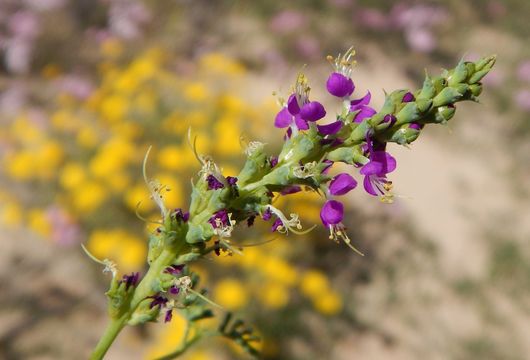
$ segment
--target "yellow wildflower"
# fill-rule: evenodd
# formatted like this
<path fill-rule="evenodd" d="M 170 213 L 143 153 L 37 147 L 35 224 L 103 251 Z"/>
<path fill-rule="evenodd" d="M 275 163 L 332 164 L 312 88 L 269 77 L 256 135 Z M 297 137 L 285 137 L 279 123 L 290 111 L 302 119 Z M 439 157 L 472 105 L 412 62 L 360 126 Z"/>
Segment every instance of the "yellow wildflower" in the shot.
<path fill-rule="evenodd" d="M 44 211 L 40 209 L 33 209 L 28 212 L 28 225 L 30 229 L 31 229 L 40 235 L 46 237 L 50 235 L 52 228 L 50 223 Z"/>
<path fill-rule="evenodd" d="M 335 315 L 341 311 L 343 306 L 341 296 L 337 293 L 329 290 L 324 292 L 313 299 L 313 305 L 317 311 L 325 315 Z"/>
<path fill-rule="evenodd" d="M 226 278 L 219 281 L 216 285 L 213 292 L 214 296 L 214 301 L 230 310 L 235 310 L 239 309 L 243 307 L 247 304 L 249 295 L 247 290 L 245 286 L 238 280 L 233 278 Z"/>
<path fill-rule="evenodd" d="M 84 213 L 90 213 L 97 209 L 101 205 L 105 199 L 107 195 L 105 188 L 100 184 L 94 181 L 89 181 L 84 182 L 79 186 L 72 192 L 72 199 L 73 205 L 79 212 Z"/>
<path fill-rule="evenodd" d="M 70 162 L 65 165 L 62 169 L 59 175 L 59 181 L 62 186 L 67 189 L 72 189 L 80 186 L 82 182 L 86 179 L 86 173 L 84 168 L 81 164 L 74 162 Z"/>
<path fill-rule="evenodd" d="M 328 291 L 329 285 L 328 280 L 326 276 L 323 272 L 316 270 L 309 270 L 303 274 L 300 283 L 300 287 L 303 294 L 307 296 L 316 298 L 320 296 L 324 293 Z"/>
<path fill-rule="evenodd" d="M 260 288 L 260 293 L 259 300 L 265 305 L 270 308 L 275 309 L 281 308 L 288 304 L 289 298 L 289 291 L 287 287 L 277 282 L 268 282 L 261 285 Z"/>

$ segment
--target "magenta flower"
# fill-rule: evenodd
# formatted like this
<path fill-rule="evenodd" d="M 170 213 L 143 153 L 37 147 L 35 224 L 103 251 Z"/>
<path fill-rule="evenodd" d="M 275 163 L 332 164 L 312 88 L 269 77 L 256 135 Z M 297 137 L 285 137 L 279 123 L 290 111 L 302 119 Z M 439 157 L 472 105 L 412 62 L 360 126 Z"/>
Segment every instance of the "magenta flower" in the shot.
<path fill-rule="evenodd" d="M 138 272 L 134 272 L 130 274 L 132 275 L 123 275 L 122 280 L 119 281 L 118 285 L 121 285 L 123 282 L 125 285 L 125 289 L 128 290 L 131 286 L 133 287 L 137 285 L 139 278 L 139 274 Z"/>
<path fill-rule="evenodd" d="M 287 102 L 287 106 L 281 109 L 276 116 L 274 125 L 278 128 L 282 128 L 289 127 L 295 125 L 300 130 L 306 130 L 310 128 L 306 120 L 302 119 L 301 114 L 300 115 L 301 110 L 297 99 L 295 94 L 292 94 L 289 98 Z"/>
<path fill-rule="evenodd" d="M 213 215 L 208 221 L 214 229 L 230 225 L 229 224 L 229 218 L 228 213 L 226 209 L 221 209 L 213 214 Z"/>
<path fill-rule="evenodd" d="M 335 196 L 340 195 L 344 195 L 357 186 L 357 181 L 350 175 L 346 173 L 342 173 L 335 176 L 331 181 L 329 187 L 330 194 Z"/>
<path fill-rule="evenodd" d="M 326 87 L 329 93 L 334 96 L 339 97 L 348 97 L 354 92 L 355 86 L 352 79 L 338 72 L 333 72 L 329 77 L 326 83 Z"/>
<path fill-rule="evenodd" d="M 386 178 L 386 174 L 387 174 L 395 170 L 396 166 L 396 159 L 385 151 L 371 151 L 370 157 L 370 161 L 361 168 L 360 173 L 365 176 L 363 184 L 366 192 L 374 196 L 380 195 L 384 197 L 389 195 L 391 184 Z"/>

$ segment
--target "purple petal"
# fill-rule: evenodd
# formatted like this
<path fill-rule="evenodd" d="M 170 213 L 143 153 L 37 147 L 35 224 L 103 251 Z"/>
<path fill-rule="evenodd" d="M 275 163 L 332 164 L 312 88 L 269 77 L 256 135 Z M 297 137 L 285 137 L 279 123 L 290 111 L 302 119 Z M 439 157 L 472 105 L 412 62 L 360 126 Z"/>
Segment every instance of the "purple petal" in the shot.
<path fill-rule="evenodd" d="M 277 229 L 281 226 L 283 226 L 283 223 L 278 217 L 274 222 L 271 228 L 272 233 L 273 232 L 277 231 Z"/>
<path fill-rule="evenodd" d="M 361 168 L 359 172 L 363 175 L 374 175 L 379 174 L 383 171 L 384 167 L 385 166 L 381 163 L 376 161 L 370 161 Z"/>
<path fill-rule="evenodd" d="M 363 183 L 364 188 L 366 192 L 372 195 L 377 196 L 377 193 L 374 188 L 372 182 L 370 178 L 370 176 L 365 176 Z"/>
<path fill-rule="evenodd" d="M 360 111 L 355 115 L 354 120 L 355 123 L 361 123 L 364 119 L 369 118 L 375 114 L 376 114 L 376 111 L 372 108 L 368 106 L 361 106 L 358 110 L 360 109 Z"/>
<path fill-rule="evenodd" d="M 300 112 L 301 118 L 307 121 L 316 121 L 322 118 L 326 115 L 326 113 L 325 109 L 322 104 L 316 101 L 312 101 L 302 106 Z"/>
<path fill-rule="evenodd" d="M 262 216 L 261 216 L 264 221 L 267 221 L 271 219 L 272 213 L 268 207 L 262 214 Z"/>
<path fill-rule="evenodd" d="M 296 125 L 297 126 L 299 130 L 307 130 L 309 129 L 309 125 L 307 121 L 303 119 L 302 119 L 300 115 L 296 115 L 295 117 L 295 121 Z"/>
<path fill-rule="evenodd" d="M 330 183 L 329 188 L 330 193 L 335 196 L 340 195 L 344 195 L 357 186 L 357 181 L 350 175 L 346 173 L 341 173 L 334 177 Z"/>
<path fill-rule="evenodd" d="M 337 133 L 341 129 L 343 125 L 342 121 L 338 121 L 324 125 L 317 125 L 318 130 L 321 134 L 326 135 L 331 135 Z"/>
<path fill-rule="evenodd" d="M 421 124 L 417 123 L 410 123 L 408 127 L 411 129 L 420 130 L 421 130 L 422 127 Z"/>
<path fill-rule="evenodd" d="M 402 101 L 404 103 L 406 103 L 414 101 L 415 99 L 414 95 L 410 92 L 408 92 L 403 96 Z"/>
<path fill-rule="evenodd" d="M 237 182 L 238 181 L 237 177 L 227 176 L 226 179 L 228 183 L 230 186 L 234 186 Z"/>
<path fill-rule="evenodd" d="M 371 162 L 376 162 L 381 164 L 382 166 L 382 170 L 379 174 L 378 172 L 377 175 L 382 176 L 395 170 L 397 165 L 396 159 L 393 157 L 388 153 L 384 151 L 375 151 L 371 154 L 370 158 Z"/>
<path fill-rule="evenodd" d="M 331 168 L 334 163 L 332 160 L 326 159 L 322 161 L 327 165 L 322 169 L 321 173 L 323 174 L 327 174 Z"/>
<path fill-rule="evenodd" d="M 321 210 L 320 215 L 322 223 L 327 227 L 330 225 L 334 225 L 340 223 L 343 218 L 344 209 L 343 204 L 335 200 L 328 200 L 324 205 Z"/>
<path fill-rule="evenodd" d="M 351 112 L 358 110 L 363 106 L 365 106 L 369 104 L 371 99 L 371 94 L 368 90 L 366 94 L 364 97 L 354 100 L 353 99 L 350 103 L 350 111 L 353 111 Z"/>
<path fill-rule="evenodd" d="M 383 120 L 384 123 L 390 123 L 390 127 L 391 126 L 397 121 L 397 118 L 392 114 L 386 114 Z"/>
<path fill-rule="evenodd" d="M 329 77 L 326 84 L 327 89 L 329 93 L 337 97 L 343 97 L 350 96 L 353 92 L 355 88 L 353 81 L 349 78 L 339 73 L 333 72 Z"/>
<path fill-rule="evenodd" d="M 290 185 L 292 186 L 288 186 L 281 190 L 281 195 L 287 195 L 296 193 L 301 191 L 302 190 L 300 186 L 296 185 Z"/>
<path fill-rule="evenodd" d="M 170 309 L 166 311 L 164 322 L 166 323 L 171 321 L 172 317 L 172 309 Z"/>
<path fill-rule="evenodd" d="M 288 126 L 292 123 L 292 116 L 287 109 L 287 108 L 284 107 L 276 116 L 274 124 L 276 128 L 284 128 Z"/>
<path fill-rule="evenodd" d="M 300 112 L 300 108 L 295 94 L 292 94 L 289 98 L 287 102 L 287 108 L 290 114 L 294 116 L 295 115 L 296 115 Z"/>
<path fill-rule="evenodd" d="M 276 156 L 271 156 L 269 160 L 270 166 L 272 168 L 274 168 L 278 163 L 278 157 Z"/>

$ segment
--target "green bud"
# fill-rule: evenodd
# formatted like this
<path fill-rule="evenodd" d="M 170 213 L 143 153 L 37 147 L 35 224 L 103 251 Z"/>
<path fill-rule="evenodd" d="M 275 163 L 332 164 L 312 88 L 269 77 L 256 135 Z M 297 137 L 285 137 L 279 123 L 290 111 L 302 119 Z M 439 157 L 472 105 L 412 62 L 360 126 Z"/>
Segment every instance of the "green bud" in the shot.
<path fill-rule="evenodd" d="M 435 115 L 435 122 L 438 123 L 444 124 L 454 116 L 456 109 L 457 108 L 453 105 L 448 105 L 450 106 L 442 106 L 437 108 Z"/>
<path fill-rule="evenodd" d="M 433 84 L 436 93 L 440 93 L 442 91 L 447 87 L 448 83 L 445 77 L 438 77 L 433 80 Z"/>
<path fill-rule="evenodd" d="M 347 141 L 347 143 L 356 143 L 365 139 L 367 133 L 372 127 L 368 120 L 368 119 L 362 122 L 355 127 Z"/>
<path fill-rule="evenodd" d="M 389 141 L 397 143 L 401 145 L 409 144 L 416 140 L 420 133 L 420 131 L 416 129 L 410 128 L 408 124 L 405 124 L 399 129 L 394 133 Z"/>
<path fill-rule="evenodd" d="M 479 96 L 482 92 L 483 89 L 482 84 L 478 83 L 477 83 L 470 85 L 469 88 L 470 91 L 473 96 Z"/>
<path fill-rule="evenodd" d="M 370 160 L 363 156 L 362 152 L 359 146 L 355 146 L 353 149 L 349 147 L 342 147 L 332 151 L 327 154 L 326 158 L 335 162 L 341 162 L 352 165 L 357 164 L 365 164 Z"/>
<path fill-rule="evenodd" d="M 427 73 L 424 81 L 423 86 L 420 92 L 417 97 L 418 101 L 420 99 L 431 99 L 435 94 L 436 93 L 433 81 L 429 76 Z"/>
<path fill-rule="evenodd" d="M 463 95 L 464 95 L 468 92 L 469 88 L 469 85 L 464 83 L 460 83 L 462 84 L 458 84 L 452 87 L 454 89 L 459 93 Z"/>
<path fill-rule="evenodd" d="M 449 87 L 450 86 L 454 86 L 458 84 L 462 83 L 467 79 L 468 75 L 468 70 L 466 66 L 466 64 L 462 59 L 455 68 L 448 80 Z"/>
<path fill-rule="evenodd" d="M 449 87 L 447 87 L 442 90 L 433 100 L 433 104 L 436 108 L 437 107 L 453 103 L 460 99 L 463 95 L 453 88 Z"/>
<path fill-rule="evenodd" d="M 424 113 L 430 110 L 432 106 L 433 102 L 432 99 L 430 99 L 418 98 L 416 102 L 418 109 L 421 113 Z"/>
<path fill-rule="evenodd" d="M 400 110 L 396 116 L 397 120 L 395 125 L 399 125 L 416 121 L 417 120 L 421 117 L 421 113 L 419 109 L 417 104 L 414 102 L 410 102 L 405 105 L 401 111 Z"/>
<path fill-rule="evenodd" d="M 484 70 L 491 70 L 496 61 L 496 55 L 491 55 L 493 56 L 485 57 L 481 59 L 475 63 L 475 72 L 478 72 Z"/>

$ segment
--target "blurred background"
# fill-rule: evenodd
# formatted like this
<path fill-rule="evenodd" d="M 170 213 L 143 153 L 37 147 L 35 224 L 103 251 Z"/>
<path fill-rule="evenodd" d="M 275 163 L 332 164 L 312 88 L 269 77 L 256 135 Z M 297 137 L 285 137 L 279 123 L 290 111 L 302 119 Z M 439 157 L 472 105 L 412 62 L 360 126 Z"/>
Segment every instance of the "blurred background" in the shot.
<path fill-rule="evenodd" d="M 257 243 L 275 239 L 262 246 L 244 248 L 245 256 L 222 256 L 200 261 L 195 266 L 214 300 L 254 325 L 264 340 L 261 346 L 265 359 L 526 359 L 530 351 L 530 192 L 530 50 L 528 46 L 530 2 L 526 0 L 413 1 L 323 0 L 319 1 L 139 0 L 0 0 L 0 359 L 85 359 L 105 326 L 107 275 L 80 251 L 83 242 L 95 256 L 116 261 L 122 273 L 145 270 L 146 234 L 153 229 L 135 215 L 136 208 L 146 219 L 156 215 L 141 176 L 141 161 L 152 144 L 149 173 L 171 188 L 166 201 L 173 207 L 188 207 L 189 180 L 200 169 L 185 140 L 189 126 L 198 137 L 199 153 L 212 154 L 227 175 L 236 175 L 243 158 L 239 137 L 266 142 L 271 155 L 280 149 L 283 132 L 272 125 L 278 106 L 272 92 L 287 95 L 298 71 L 304 69 L 313 87 L 313 98 L 323 101 L 331 115 L 340 105 L 325 93 L 325 80 L 332 69 L 325 59 L 355 45 L 358 63 L 353 76 L 358 96 L 371 89 L 376 107 L 382 104 L 384 90 L 420 87 L 425 70 L 435 74 L 456 64 L 461 57 L 473 60 L 483 55 L 498 54 L 497 66 L 486 78 L 481 104 L 463 103 L 448 126 L 429 126 L 409 149 L 395 145 L 389 149 L 399 163 L 391 177 L 400 196 L 394 204 L 383 204 L 358 189 L 349 196 L 346 224 L 354 243 L 366 254 L 364 258 L 329 240 L 321 226 L 306 236 L 273 236 L 263 224 L 238 231 L 239 240 Z M 130 328 L 122 333 L 107 357 L 111 359 L 151 359 L 177 348 L 184 322 L 176 316 L 171 323 Z M 319 224 L 320 199 L 304 193 L 287 196 L 278 206 L 300 214 L 305 225 Z M 248 357 L 230 343 L 218 340 L 198 345 L 185 359 L 243 359 Z"/>

